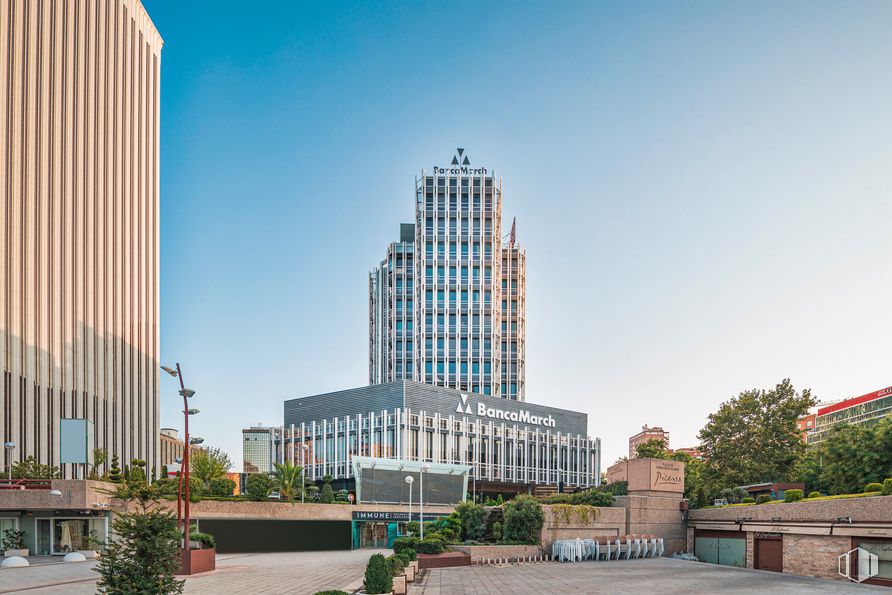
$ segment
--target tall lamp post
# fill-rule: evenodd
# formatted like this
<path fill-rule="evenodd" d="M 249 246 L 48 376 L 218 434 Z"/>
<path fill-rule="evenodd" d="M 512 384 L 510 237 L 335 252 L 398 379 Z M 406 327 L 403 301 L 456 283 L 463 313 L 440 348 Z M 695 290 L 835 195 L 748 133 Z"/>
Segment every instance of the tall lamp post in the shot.
<path fill-rule="evenodd" d="M 185 431 L 183 461 L 180 473 L 180 487 L 178 491 L 178 524 L 184 532 L 183 542 L 184 556 L 184 568 L 191 570 L 191 550 L 189 545 L 190 521 L 189 515 L 190 489 L 189 483 L 190 475 L 189 452 L 192 444 L 202 443 L 203 439 L 191 440 L 189 434 L 189 417 L 192 411 L 199 412 L 188 407 L 188 399 L 194 395 L 195 391 L 185 387 L 180 366 L 178 362 L 175 369 L 164 366 L 160 367 L 168 374 L 179 379 L 181 389 L 179 393 L 183 398 L 184 427 Z M 184 509 L 183 524 L 180 524 L 180 508 Z"/>
<path fill-rule="evenodd" d="M 301 491 L 301 503 L 303 504 L 305 501 L 305 491 L 306 487 L 305 482 L 305 476 L 306 456 L 309 448 L 307 444 L 303 440 L 303 435 L 302 438 L 302 446 L 301 444 L 302 454 L 301 479 L 302 480 Z"/>
<path fill-rule="evenodd" d="M 7 457 L 8 478 L 11 483 L 12 477 L 12 452 L 15 448 L 15 442 L 7 441 L 4 445 Z"/>
<path fill-rule="evenodd" d="M 420 538 L 424 540 L 424 530 L 423 507 L 423 474 L 431 469 L 431 464 L 426 462 L 421 465 L 421 472 L 419 475 L 419 508 Z"/>
<path fill-rule="evenodd" d="M 405 476 L 405 481 L 409 487 L 409 515 L 408 522 L 412 522 L 411 516 L 412 494 L 412 486 L 415 479 L 410 475 Z"/>

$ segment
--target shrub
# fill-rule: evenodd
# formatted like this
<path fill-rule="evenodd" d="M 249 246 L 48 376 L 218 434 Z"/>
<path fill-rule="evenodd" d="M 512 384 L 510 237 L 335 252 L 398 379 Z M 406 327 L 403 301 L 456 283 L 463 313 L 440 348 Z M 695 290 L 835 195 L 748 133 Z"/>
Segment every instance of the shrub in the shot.
<path fill-rule="evenodd" d="M 391 572 L 394 577 L 401 575 L 404 571 L 407 564 L 400 556 L 394 554 L 387 558 L 390 568 Z"/>
<path fill-rule="evenodd" d="M 417 551 L 416 547 L 419 541 L 416 537 L 397 537 L 393 543 L 393 549 L 396 554 L 399 554 L 410 551 L 408 550 Z"/>
<path fill-rule="evenodd" d="M 726 488 L 721 490 L 720 497 L 726 500 L 730 504 L 736 504 L 741 502 L 741 500 L 749 495 L 745 489 L 741 487 L 736 487 L 732 488 Z"/>
<path fill-rule="evenodd" d="M 260 473 L 256 473 L 248 475 L 246 482 L 246 492 L 249 500 L 256 501 L 262 501 L 266 500 L 272 487 L 272 480 L 268 474 Z"/>
<path fill-rule="evenodd" d="M 347 489 L 343 489 L 336 492 L 335 498 L 337 502 L 342 502 L 349 503 L 349 493 Z"/>
<path fill-rule="evenodd" d="M 755 498 L 754 498 L 750 496 L 743 498 L 741 501 L 742 504 L 753 504 L 756 502 Z"/>
<path fill-rule="evenodd" d="M 387 559 L 382 554 L 375 554 L 370 557 L 365 573 L 364 580 L 364 587 L 367 593 L 372 594 L 379 594 L 388 593 L 392 590 L 393 584 L 393 578 L 390 565 Z"/>
<path fill-rule="evenodd" d="M 539 498 L 543 504 L 582 504 L 601 507 L 610 507 L 613 503 L 613 495 L 607 492 L 592 489 L 570 494 L 560 494 Z"/>
<path fill-rule="evenodd" d="M 864 488 L 864 493 L 877 492 L 882 492 L 884 489 L 884 485 L 880 483 L 876 482 L 872 482 L 867 484 Z"/>
<path fill-rule="evenodd" d="M 502 537 L 502 524 L 499 522 L 494 522 L 492 530 L 493 539 L 496 541 L 501 541 Z"/>
<path fill-rule="evenodd" d="M 883 485 L 883 495 L 892 495 L 892 478 L 888 478 L 884 480 Z"/>
<path fill-rule="evenodd" d="M 768 494 L 761 494 L 757 497 L 756 502 L 756 504 L 764 504 L 772 501 L 772 497 Z"/>
<path fill-rule="evenodd" d="M 815 491 L 811 491 L 806 497 L 806 499 L 810 499 L 819 497 L 821 496 L 820 492 Z"/>
<path fill-rule="evenodd" d="M 799 501 L 803 499 L 803 490 L 799 489 L 787 489 L 785 491 L 784 502 L 788 502 L 787 503 Z"/>
<path fill-rule="evenodd" d="M 5 529 L 2 541 L 2 548 L 5 550 L 24 549 L 24 539 L 25 531 L 21 531 L 12 529 Z"/>
<path fill-rule="evenodd" d="M 538 501 L 533 497 L 526 495 L 520 495 L 510 501 L 505 505 L 504 520 L 502 535 L 506 540 L 535 544 L 539 542 L 539 534 L 544 522 L 544 514 Z"/>
<path fill-rule="evenodd" d="M 456 506 L 455 510 L 461 527 L 460 536 L 463 541 L 470 540 L 478 540 L 484 535 L 486 527 L 485 523 L 486 517 L 486 509 L 482 506 L 466 501 Z"/>
<path fill-rule="evenodd" d="M 216 548 L 216 543 L 214 537 L 210 534 L 198 532 L 190 529 L 190 540 L 199 542 L 203 547 L 208 548 Z"/>
<path fill-rule="evenodd" d="M 349 595 L 349 594 L 343 591 L 339 590 L 327 590 L 323 591 L 319 591 L 314 594 L 315 595 Z"/>
<path fill-rule="evenodd" d="M 235 489 L 236 483 L 234 480 L 227 478 L 218 478 L 212 479 L 208 482 L 208 491 L 209 495 L 219 497 L 229 497 L 233 495 Z"/>

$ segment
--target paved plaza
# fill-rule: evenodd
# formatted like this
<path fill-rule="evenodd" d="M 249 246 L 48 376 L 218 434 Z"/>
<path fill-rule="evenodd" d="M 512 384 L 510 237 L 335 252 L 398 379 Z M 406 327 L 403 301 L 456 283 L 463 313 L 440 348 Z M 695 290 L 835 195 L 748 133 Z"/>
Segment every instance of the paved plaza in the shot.
<path fill-rule="evenodd" d="M 592 594 L 607 593 L 658 593 L 662 595 L 681 593 L 862 593 L 889 593 L 888 589 L 839 581 L 831 581 L 663 558 L 659 559 L 607 562 L 587 562 L 571 564 L 549 563 L 502 567 L 489 566 L 437 569 L 426 572 L 410 590 L 410 595 L 444 595 L 576 593 Z M 355 551 L 219 555 L 216 571 L 187 579 L 185 592 L 189 594 L 251 594 L 287 594 L 310 595 L 323 589 L 341 589 L 351 592 L 360 586 L 368 557 L 380 549 Z M 0 571 L 0 593 L 26 593 L 30 595 L 83 595 L 96 593 L 96 574 L 90 570 L 95 562 L 68 564 L 59 563 Z"/>
<path fill-rule="evenodd" d="M 888 589 L 839 581 L 831 581 L 769 572 L 735 568 L 666 558 L 606 562 L 550 563 L 501 567 L 490 566 L 438 569 L 428 571 L 410 591 L 410 595 L 432 595 L 537 594 L 556 593 L 579 594 L 635 594 L 656 593 L 660 595 L 700 593 L 772 593 L 783 594 L 824 593 L 889 594 Z"/>
<path fill-rule="evenodd" d="M 249 554 L 218 554 L 216 571 L 186 579 L 185 593 L 214 595 L 243 594 L 276 594 L 309 595 L 324 589 L 342 589 L 350 591 L 360 586 L 367 561 L 371 554 L 378 552 L 390 555 L 390 551 L 365 549 L 352 551 Z M 0 593 L 14 593 L 25 592 L 29 595 L 83 595 L 96 593 L 97 574 L 91 570 L 94 561 L 68 564 L 56 563 L 21 569 L 0 569 Z"/>

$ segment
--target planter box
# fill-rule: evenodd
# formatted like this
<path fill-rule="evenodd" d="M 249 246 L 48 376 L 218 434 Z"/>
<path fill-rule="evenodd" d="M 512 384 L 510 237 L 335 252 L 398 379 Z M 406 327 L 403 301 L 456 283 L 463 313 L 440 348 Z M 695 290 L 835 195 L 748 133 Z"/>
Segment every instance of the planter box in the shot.
<path fill-rule="evenodd" d="M 9 557 L 13 556 L 26 557 L 29 555 L 29 550 L 26 548 L 22 549 L 10 549 L 4 551 L 4 556 Z"/>
<path fill-rule="evenodd" d="M 415 581 L 416 577 L 416 568 L 410 564 L 410 565 L 406 566 L 404 573 L 407 581 L 411 583 Z"/>
<path fill-rule="evenodd" d="M 407 592 L 407 584 L 408 586 L 407 578 L 405 574 L 393 577 L 393 595 L 405 595 Z"/>
<path fill-rule="evenodd" d="M 420 569 L 442 568 L 450 567 L 471 566 L 471 557 L 468 553 L 454 551 L 450 551 L 439 554 L 418 554 L 418 563 Z"/>
<path fill-rule="evenodd" d="M 215 560 L 216 552 L 213 547 L 208 549 L 194 549 L 190 551 L 191 556 L 191 560 L 187 559 L 187 555 L 185 550 L 181 550 L 180 554 L 181 558 L 180 570 L 175 574 L 182 575 L 191 575 L 215 570 Z"/>

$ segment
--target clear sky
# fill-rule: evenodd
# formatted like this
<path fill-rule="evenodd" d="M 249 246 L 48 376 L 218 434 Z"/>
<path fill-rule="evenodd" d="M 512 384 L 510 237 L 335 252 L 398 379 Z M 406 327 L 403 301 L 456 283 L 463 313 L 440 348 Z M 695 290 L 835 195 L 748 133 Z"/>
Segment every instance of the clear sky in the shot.
<path fill-rule="evenodd" d="M 519 239 L 528 249 L 527 400 L 587 412 L 590 433 L 603 439 L 605 467 L 627 451 L 627 439 L 645 423 L 665 426 L 675 447 L 691 445 L 710 411 L 743 389 L 771 386 L 786 376 L 828 401 L 892 386 L 892 2 L 550 2 L 532 3 L 430 2 L 307 3 L 185 2 L 142 0 L 165 41 L 162 57 L 161 238 L 161 357 L 168 365 L 180 360 L 187 385 L 196 390 L 193 432 L 226 449 L 241 470 L 240 429 L 252 423 L 282 424 L 283 399 L 367 384 L 367 274 L 413 213 L 414 175 L 449 160 L 458 146 L 503 177 L 505 222 L 517 216 Z M 162 377 L 162 425 L 182 426 L 173 378 Z"/>

